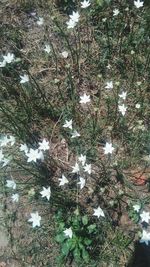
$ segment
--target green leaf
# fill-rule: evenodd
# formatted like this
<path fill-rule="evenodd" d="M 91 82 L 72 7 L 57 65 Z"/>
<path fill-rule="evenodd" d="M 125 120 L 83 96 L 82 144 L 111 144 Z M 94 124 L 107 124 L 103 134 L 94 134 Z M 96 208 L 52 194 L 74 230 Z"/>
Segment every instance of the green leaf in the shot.
<path fill-rule="evenodd" d="M 88 216 L 86 215 L 82 217 L 82 221 L 83 225 L 87 225 L 88 223 Z"/>
<path fill-rule="evenodd" d="M 77 247 L 76 247 L 73 252 L 73 255 L 76 261 L 79 262 L 81 259 L 81 253 L 79 248 Z"/>
<path fill-rule="evenodd" d="M 87 227 L 89 232 L 90 233 L 94 232 L 94 231 L 96 228 L 96 224 L 92 224 Z"/>
<path fill-rule="evenodd" d="M 55 238 L 55 240 L 59 243 L 63 243 L 66 238 L 64 234 L 62 233 L 63 234 L 58 234 Z"/>
<path fill-rule="evenodd" d="M 84 239 L 84 244 L 88 246 L 88 244 L 89 246 L 92 242 L 93 241 L 87 238 Z"/>
<path fill-rule="evenodd" d="M 89 255 L 89 254 L 85 249 L 84 247 L 82 250 L 82 257 L 85 262 L 88 263 L 90 258 Z"/>
<path fill-rule="evenodd" d="M 71 248 L 72 242 L 72 240 L 67 240 L 64 244 L 63 242 L 62 249 L 62 254 L 66 256 L 69 254 Z"/>

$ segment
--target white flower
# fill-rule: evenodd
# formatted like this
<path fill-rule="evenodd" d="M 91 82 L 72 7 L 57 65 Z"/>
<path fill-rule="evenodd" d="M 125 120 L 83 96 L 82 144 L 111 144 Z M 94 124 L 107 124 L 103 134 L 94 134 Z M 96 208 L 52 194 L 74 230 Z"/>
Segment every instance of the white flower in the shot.
<path fill-rule="evenodd" d="M 7 166 L 10 161 L 10 159 L 6 158 L 5 158 L 1 161 L 3 162 L 2 167 L 3 167 Z"/>
<path fill-rule="evenodd" d="M 142 207 L 138 204 L 137 204 L 133 205 L 133 207 L 134 211 L 139 212 L 141 208 Z"/>
<path fill-rule="evenodd" d="M 67 228 L 67 229 L 63 231 L 65 235 L 66 236 L 70 238 L 72 238 L 73 234 L 71 227 L 69 228 Z"/>
<path fill-rule="evenodd" d="M 7 180 L 6 183 L 7 181 L 6 186 L 9 188 L 11 188 L 15 190 L 16 189 L 16 185 L 15 181 L 11 180 Z"/>
<path fill-rule="evenodd" d="M 35 149 L 30 148 L 29 152 L 26 153 L 26 155 L 28 158 L 27 162 L 31 162 L 32 161 L 36 162 L 38 160 L 36 159 L 40 159 L 43 160 L 44 158 L 42 151 L 40 151 L 37 149 L 33 150 Z"/>
<path fill-rule="evenodd" d="M 108 69 L 111 69 L 111 65 L 109 63 L 107 66 Z"/>
<path fill-rule="evenodd" d="M 20 147 L 20 151 L 24 151 L 26 155 L 27 152 L 28 154 L 28 150 L 29 150 L 26 144 L 21 144 Z"/>
<path fill-rule="evenodd" d="M 78 11 L 76 12 L 73 11 L 72 15 L 69 15 L 70 19 L 76 23 L 80 20 L 79 19 L 80 16 Z"/>
<path fill-rule="evenodd" d="M 66 128 L 72 129 L 72 118 L 70 121 L 66 120 L 65 121 L 65 125 L 64 123 L 63 127 Z"/>
<path fill-rule="evenodd" d="M 66 22 L 68 30 L 69 29 L 71 29 L 75 27 L 76 26 L 76 22 L 71 19 L 67 22 Z"/>
<path fill-rule="evenodd" d="M 51 195 L 51 191 L 50 187 L 46 188 L 44 186 L 43 189 L 40 193 L 42 196 L 42 198 L 46 197 L 47 199 L 48 200 L 49 200 Z"/>
<path fill-rule="evenodd" d="M 57 179 L 60 181 L 59 186 L 62 186 L 70 182 L 68 180 L 63 174 L 62 177 L 63 178 Z"/>
<path fill-rule="evenodd" d="M 114 9 L 113 12 L 113 16 L 117 16 L 120 12 L 118 9 Z"/>
<path fill-rule="evenodd" d="M 148 245 L 148 243 L 150 240 L 150 233 L 146 232 L 148 231 L 143 230 L 142 235 L 140 242 L 141 243 L 146 243 L 144 244 Z"/>
<path fill-rule="evenodd" d="M 69 54 L 68 53 L 67 51 L 64 51 L 60 54 L 65 58 L 67 58 Z"/>
<path fill-rule="evenodd" d="M 89 102 L 90 102 L 90 95 L 86 95 L 86 94 L 85 92 L 83 96 L 80 96 L 80 104 L 85 104 Z"/>
<path fill-rule="evenodd" d="M 144 2 L 143 2 L 139 0 L 135 1 L 134 0 L 134 4 L 136 7 L 137 8 L 143 7 Z"/>
<path fill-rule="evenodd" d="M 139 86 L 143 83 L 140 81 L 138 81 L 137 84 Z"/>
<path fill-rule="evenodd" d="M 0 150 L 0 162 L 3 160 L 4 156 L 3 152 L 4 151 Z"/>
<path fill-rule="evenodd" d="M 119 112 L 122 112 L 120 113 L 124 116 L 126 112 L 127 108 L 124 104 L 120 105 L 117 107 L 119 108 Z"/>
<path fill-rule="evenodd" d="M 84 171 L 88 173 L 89 174 L 91 174 L 92 170 L 91 169 L 91 164 L 86 164 L 84 167 Z"/>
<path fill-rule="evenodd" d="M 135 106 L 138 110 L 141 106 L 138 102 Z"/>
<path fill-rule="evenodd" d="M 103 147 L 104 151 L 104 154 L 112 154 L 113 150 L 114 150 L 114 146 L 113 148 L 112 143 L 110 143 L 106 142 L 106 144 L 104 148 Z"/>
<path fill-rule="evenodd" d="M 7 66 L 6 65 L 6 61 L 4 59 L 1 63 L 0 61 L 0 68 Z"/>
<path fill-rule="evenodd" d="M 83 0 L 85 1 L 81 2 L 81 8 L 86 8 L 90 6 L 91 4 L 89 0 Z"/>
<path fill-rule="evenodd" d="M 82 164 L 82 166 L 84 166 L 86 161 L 86 155 L 81 154 L 78 158 L 79 162 L 83 163 Z"/>
<path fill-rule="evenodd" d="M 150 217 L 150 213 L 148 212 L 143 211 L 140 215 L 141 219 L 141 222 L 144 222 L 149 223 Z"/>
<path fill-rule="evenodd" d="M 21 80 L 20 81 L 21 84 L 28 82 L 29 82 L 29 76 L 26 74 L 22 75 L 20 75 Z"/>
<path fill-rule="evenodd" d="M 72 134 L 71 138 L 79 137 L 80 135 L 75 129 Z"/>
<path fill-rule="evenodd" d="M 0 145 L 1 147 L 5 146 L 9 143 L 9 139 L 6 134 L 0 141 Z"/>
<path fill-rule="evenodd" d="M 41 17 L 40 16 L 37 22 L 37 23 L 39 26 L 43 25 L 44 21 L 45 20 Z"/>
<path fill-rule="evenodd" d="M 119 97 L 123 99 L 124 101 L 126 98 L 127 94 L 128 93 L 123 91 L 120 95 L 119 93 Z"/>
<path fill-rule="evenodd" d="M 108 89 L 113 89 L 113 82 L 111 81 L 109 82 L 107 82 L 105 88 Z"/>
<path fill-rule="evenodd" d="M 38 212 L 33 213 L 29 214 L 31 215 L 31 217 L 28 221 L 28 222 L 32 222 L 32 226 L 33 228 L 37 226 L 39 227 L 40 226 L 41 216 L 39 216 Z"/>
<path fill-rule="evenodd" d="M 100 216 L 105 217 L 103 210 L 99 207 L 96 209 L 94 209 L 94 214 L 93 215 L 98 217 L 99 219 Z"/>
<path fill-rule="evenodd" d="M 103 18 L 102 21 L 105 22 L 106 22 L 107 18 Z"/>
<path fill-rule="evenodd" d="M 46 141 L 45 137 L 42 141 L 43 142 L 39 142 L 39 150 L 43 150 L 44 151 L 49 150 L 50 146 L 49 148 L 49 143 L 50 142 Z"/>
<path fill-rule="evenodd" d="M 85 179 L 81 177 L 79 177 L 80 181 L 76 184 L 79 184 L 80 185 L 80 189 L 82 189 L 85 185 Z"/>
<path fill-rule="evenodd" d="M 19 195 L 20 194 L 16 193 L 12 195 L 11 198 L 13 202 L 18 202 L 19 200 Z"/>
<path fill-rule="evenodd" d="M 80 171 L 78 163 L 76 162 L 75 166 L 72 167 L 73 171 L 72 169 L 72 173 L 78 173 Z"/>
<path fill-rule="evenodd" d="M 11 135 L 10 134 L 9 138 L 8 138 L 11 145 L 12 147 L 15 143 L 15 137 Z"/>
<path fill-rule="evenodd" d="M 13 53 L 9 53 L 5 56 L 3 56 L 3 57 L 5 61 L 5 62 L 9 64 L 10 63 L 14 60 L 14 54 Z"/>
<path fill-rule="evenodd" d="M 44 50 L 46 52 L 49 54 L 51 50 L 51 49 L 50 45 L 46 44 Z"/>

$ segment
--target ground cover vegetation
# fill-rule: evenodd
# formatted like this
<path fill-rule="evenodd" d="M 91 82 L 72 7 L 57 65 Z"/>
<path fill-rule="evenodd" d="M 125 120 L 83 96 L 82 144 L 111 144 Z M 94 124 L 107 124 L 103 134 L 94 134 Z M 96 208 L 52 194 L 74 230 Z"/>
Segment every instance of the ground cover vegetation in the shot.
<path fill-rule="evenodd" d="M 58 266 L 112 266 L 119 267 L 128 266 L 134 251 L 134 244 L 140 244 L 148 249 L 150 240 L 150 209 L 150 94 L 149 82 L 150 60 L 150 1 L 109 0 L 57 1 L 35 1 L 19 0 L 17 1 L 1 1 L 1 34 L 0 75 L 1 84 L 0 93 L 0 124 L 1 128 L 0 141 L 0 192 L 1 204 L 4 215 L 1 219 L 7 230 L 9 238 L 9 244 L 2 252 L 3 265 L 11 259 L 15 261 L 15 266 L 45 266 L 49 267 Z"/>

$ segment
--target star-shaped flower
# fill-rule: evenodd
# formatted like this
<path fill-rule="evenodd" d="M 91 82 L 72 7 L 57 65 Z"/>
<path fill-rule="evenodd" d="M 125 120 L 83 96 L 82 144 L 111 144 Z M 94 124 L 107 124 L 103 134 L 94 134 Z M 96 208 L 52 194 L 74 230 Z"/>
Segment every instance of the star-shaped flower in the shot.
<path fill-rule="evenodd" d="M 68 58 L 68 54 L 69 55 L 67 51 L 64 51 L 60 54 L 64 57 L 62 58 Z"/>
<path fill-rule="evenodd" d="M 99 207 L 96 209 L 94 209 L 94 214 L 93 215 L 98 217 L 99 219 L 100 216 L 105 217 L 103 210 Z"/>
<path fill-rule="evenodd" d="M 26 74 L 22 75 L 20 75 L 21 80 L 20 81 L 21 85 L 22 84 L 29 82 L 29 76 Z"/>
<path fill-rule="evenodd" d="M 49 54 L 51 52 L 51 48 L 49 44 L 46 44 L 44 50 L 46 52 Z"/>
<path fill-rule="evenodd" d="M 86 161 L 86 155 L 81 154 L 78 158 L 79 162 L 81 162 L 82 166 L 84 166 Z"/>
<path fill-rule="evenodd" d="M 71 19 L 67 22 L 66 22 L 68 30 L 69 29 L 71 29 L 75 27 L 76 26 L 76 22 Z"/>
<path fill-rule="evenodd" d="M 6 146 L 9 142 L 10 141 L 7 135 L 5 135 L 0 141 L 0 145 L 1 147 Z"/>
<path fill-rule="evenodd" d="M 37 22 L 37 23 L 39 26 L 43 25 L 44 21 L 45 20 L 41 17 L 40 16 Z"/>
<path fill-rule="evenodd" d="M 124 101 L 126 98 L 127 94 L 128 93 L 123 91 L 120 95 L 119 93 L 119 97 L 123 99 Z"/>
<path fill-rule="evenodd" d="M 19 200 L 19 195 L 20 194 L 16 193 L 12 195 L 11 198 L 13 202 L 18 202 Z"/>
<path fill-rule="evenodd" d="M 106 144 L 104 148 L 103 147 L 104 151 L 104 154 L 112 154 L 113 150 L 114 150 L 114 146 L 113 148 L 112 143 L 110 143 L 106 142 Z"/>
<path fill-rule="evenodd" d="M 69 228 L 67 228 L 67 229 L 63 231 L 65 235 L 66 236 L 70 238 L 72 238 L 73 234 L 71 227 Z"/>
<path fill-rule="evenodd" d="M 14 180 L 7 180 L 6 182 L 6 186 L 9 188 L 11 188 L 15 190 L 16 188 L 16 184 Z"/>
<path fill-rule="evenodd" d="M 29 150 L 26 144 L 21 144 L 20 147 L 20 151 L 24 151 L 26 155 L 27 152 L 28 153 Z"/>
<path fill-rule="evenodd" d="M 141 219 L 141 222 L 144 222 L 149 223 L 150 217 L 150 213 L 148 212 L 143 211 L 140 215 Z"/>
<path fill-rule="evenodd" d="M 75 22 L 77 23 L 79 20 L 80 16 L 78 11 L 76 12 L 73 11 L 72 15 L 69 15 L 70 19 Z"/>
<path fill-rule="evenodd" d="M 137 204 L 133 205 L 134 212 L 135 211 L 138 213 L 140 211 L 141 207 L 139 204 Z"/>
<path fill-rule="evenodd" d="M 85 186 L 85 182 L 86 182 L 84 178 L 83 177 L 79 177 L 79 179 L 80 181 L 76 184 L 80 185 L 80 189 L 81 189 Z"/>
<path fill-rule="evenodd" d="M 120 12 L 118 9 L 114 9 L 113 12 L 113 16 L 117 16 Z"/>
<path fill-rule="evenodd" d="M 85 1 L 81 2 L 81 8 L 86 8 L 90 6 L 91 4 L 89 0 L 83 0 Z"/>
<path fill-rule="evenodd" d="M 140 243 L 146 243 L 144 244 L 149 245 L 149 243 L 148 243 L 150 240 L 150 233 L 146 232 L 148 231 L 143 230 L 141 240 L 140 238 Z"/>
<path fill-rule="evenodd" d="M 42 196 L 42 198 L 46 197 L 48 201 L 50 199 L 51 193 L 51 188 L 49 187 L 47 188 L 43 187 L 43 189 L 40 193 Z"/>
<path fill-rule="evenodd" d="M 30 148 L 29 152 L 26 153 L 27 158 L 28 156 L 27 162 L 35 161 L 33 162 L 35 162 L 39 159 L 43 160 L 44 158 L 42 151 L 37 150 L 39 149 L 34 149 Z"/>
<path fill-rule="evenodd" d="M 64 123 L 63 127 L 66 128 L 72 129 L 72 118 L 70 121 L 66 120 L 65 121 L 65 125 Z"/>
<path fill-rule="evenodd" d="M 80 134 L 75 130 L 74 130 L 71 137 L 72 138 L 80 137 Z"/>
<path fill-rule="evenodd" d="M 135 1 L 134 0 L 134 4 L 136 7 L 137 8 L 143 7 L 144 4 L 145 3 L 139 0 Z"/>
<path fill-rule="evenodd" d="M 43 142 L 39 142 L 39 150 L 43 150 L 44 151 L 49 150 L 50 146 L 49 148 L 49 143 L 50 142 L 46 141 L 45 137 L 42 141 Z"/>
<path fill-rule="evenodd" d="M 120 113 L 124 116 L 126 112 L 127 108 L 124 104 L 120 105 L 117 107 L 119 108 L 119 112 L 122 112 Z"/>
<path fill-rule="evenodd" d="M 70 182 L 68 180 L 63 174 L 62 177 L 63 178 L 57 179 L 60 181 L 59 186 L 62 186 Z"/>
<path fill-rule="evenodd" d="M 108 89 L 113 89 L 113 82 L 111 81 L 109 82 L 107 82 L 105 88 Z"/>
<path fill-rule="evenodd" d="M 88 173 L 89 174 L 91 174 L 92 170 L 91 169 L 91 164 L 86 164 L 84 167 L 84 171 Z"/>
<path fill-rule="evenodd" d="M 72 173 L 78 173 L 80 171 L 78 163 L 76 161 L 75 166 L 72 167 L 73 171 L 72 169 Z"/>
<path fill-rule="evenodd" d="M 31 217 L 28 221 L 28 222 L 32 222 L 32 226 L 33 228 L 37 226 L 40 227 L 41 216 L 39 216 L 38 212 L 33 213 L 29 214 L 31 215 Z"/>
<path fill-rule="evenodd" d="M 90 99 L 90 95 L 86 95 L 86 93 L 84 93 L 83 96 L 80 96 L 80 102 L 79 100 L 80 104 L 85 104 L 91 101 Z"/>
<path fill-rule="evenodd" d="M 6 61 L 4 60 L 0 62 L 0 68 L 2 68 L 6 66 Z"/>
<path fill-rule="evenodd" d="M 7 53 L 7 55 L 2 57 L 4 58 L 4 59 L 7 64 L 8 62 L 8 64 L 14 61 L 14 57 L 15 58 L 13 53 Z"/>

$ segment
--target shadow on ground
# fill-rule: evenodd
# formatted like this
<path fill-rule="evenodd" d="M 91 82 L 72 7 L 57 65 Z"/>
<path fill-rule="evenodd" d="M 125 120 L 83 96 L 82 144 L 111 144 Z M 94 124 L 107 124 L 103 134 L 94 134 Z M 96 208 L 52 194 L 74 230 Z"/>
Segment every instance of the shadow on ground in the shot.
<path fill-rule="evenodd" d="M 150 246 L 145 245 L 147 244 L 142 244 L 138 242 L 136 242 L 135 245 L 135 249 L 132 257 L 128 265 L 126 266 L 129 267 L 150 267 Z"/>

